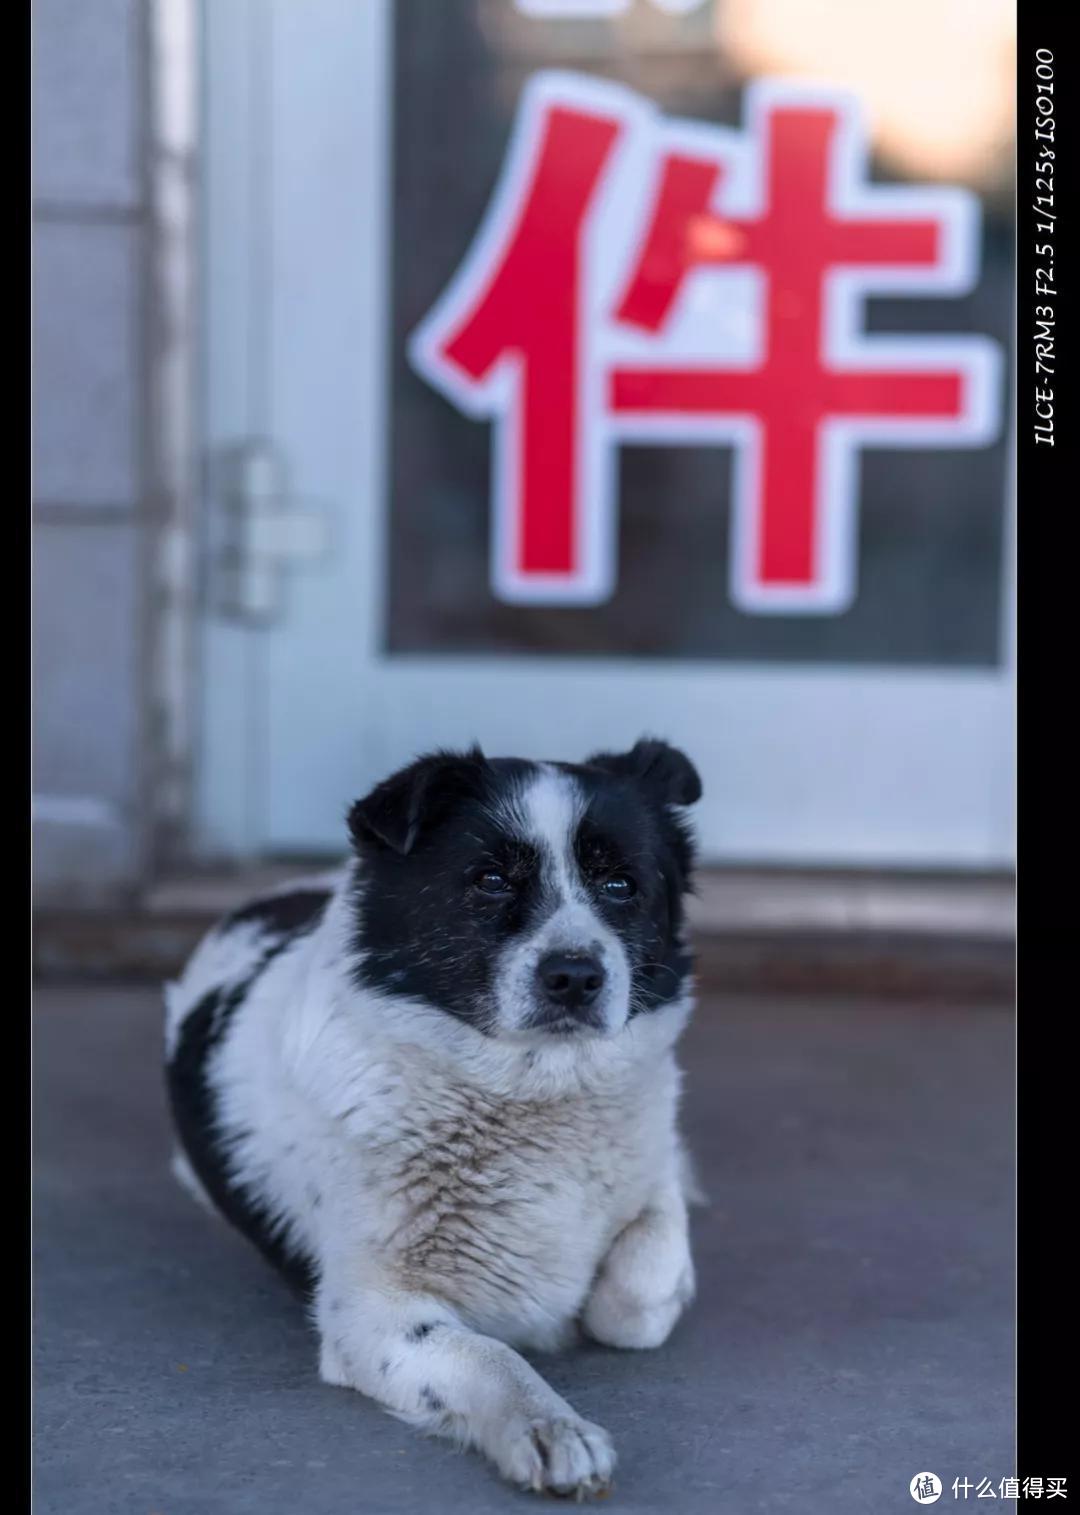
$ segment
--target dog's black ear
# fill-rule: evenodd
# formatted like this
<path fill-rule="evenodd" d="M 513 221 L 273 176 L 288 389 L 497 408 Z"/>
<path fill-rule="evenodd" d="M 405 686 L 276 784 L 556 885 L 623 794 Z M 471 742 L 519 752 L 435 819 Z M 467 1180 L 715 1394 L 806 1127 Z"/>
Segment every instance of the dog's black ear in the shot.
<path fill-rule="evenodd" d="M 587 759 L 587 766 L 599 767 L 605 771 L 638 780 L 663 805 L 685 806 L 695 803 L 702 795 L 702 783 L 696 768 L 685 754 L 662 740 L 643 738 L 628 752 L 620 754 L 598 753 Z"/>
<path fill-rule="evenodd" d="M 409 854 L 421 832 L 445 814 L 457 799 L 479 793 L 486 761 L 479 747 L 465 753 L 439 751 L 422 757 L 378 785 L 364 798 L 354 803 L 348 813 L 348 828 L 355 846 L 359 848 L 372 845 L 387 847 L 401 854 Z"/>

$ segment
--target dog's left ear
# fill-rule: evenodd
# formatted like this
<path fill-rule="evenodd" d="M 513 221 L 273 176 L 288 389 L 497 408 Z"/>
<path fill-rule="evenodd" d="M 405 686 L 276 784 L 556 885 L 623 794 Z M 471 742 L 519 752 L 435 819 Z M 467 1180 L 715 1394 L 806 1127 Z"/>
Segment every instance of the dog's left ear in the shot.
<path fill-rule="evenodd" d="M 447 813 L 456 800 L 479 792 L 486 760 L 479 748 L 463 753 L 440 751 L 422 757 L 378 785 L 363 799 L 354 803 L 348 812 L 348 826 L 354 845 L 359 849 L 365 846 L 387 847 L 403 855 L 410 852 L 424 829 L 434 824 Z"/>
<path fill-rule="evenodd" d="M 643 738 L 628 752 L 620 754 L 598 753 L 587 759 L 587 765 L 637 780 L 663 805 L 687 806 L 699 800 L 703 791 L 700 776 L 690 759 L 681 751 L 659 739 Z"/>

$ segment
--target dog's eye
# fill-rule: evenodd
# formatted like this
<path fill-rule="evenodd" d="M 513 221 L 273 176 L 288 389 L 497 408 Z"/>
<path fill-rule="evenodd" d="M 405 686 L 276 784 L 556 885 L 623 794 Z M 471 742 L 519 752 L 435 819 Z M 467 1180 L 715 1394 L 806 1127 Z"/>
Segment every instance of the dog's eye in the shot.
<path fill-rule="evenodd" d="M 476 887 L 482 892 L 489 895 L 502 895 L 510 892 L 510 884 L 508 878 L 502 873 L 497 870 L 489 869 L 480 874 L 475 881 Z"/>
<path fill-rule="evenodd" d="M 631 898 L 636 892 L 637 887 L 634 881 L 626 875 L 613 875 L 604 880 L 600 887 L 603 894 L 609 899 L 620 902 Z"/>

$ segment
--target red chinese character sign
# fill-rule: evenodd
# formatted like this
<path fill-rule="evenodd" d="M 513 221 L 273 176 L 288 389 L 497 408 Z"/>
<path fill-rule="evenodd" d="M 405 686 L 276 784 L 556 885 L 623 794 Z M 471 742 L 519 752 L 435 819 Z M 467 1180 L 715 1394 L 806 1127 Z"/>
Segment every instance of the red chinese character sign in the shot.
<path fill-rule="evenodd" d="M 617 572 L 617 451 L 623 443 L 722 444 L 735 452 L 730 594 L 739 608 L 750 612 L 837 613 L 857 594 L 859 455 L 862 447 L 980 447 L 995 439 L 1000 425 L 1001 353 L 986 337 L 867 333 L 864 303 L 869 295 L 959 295 L 971 288 L 978 270 L 978 203 L 962 189 L 871 184 L 867 177 L 865 127 L 851 97 L 786 82 L 763 81 L 749 88 L 742 130 L 663 117 L 649 101 L 624 87 L 570 74 L 542 71 L 526 87 L 493 201 L 462 266 L 408 344 L 412 366 L 466 416 L 491 423 L 493 433 L 491 582 L 497 598 L 519 604 L 600 604 L 614 591 Z"/>

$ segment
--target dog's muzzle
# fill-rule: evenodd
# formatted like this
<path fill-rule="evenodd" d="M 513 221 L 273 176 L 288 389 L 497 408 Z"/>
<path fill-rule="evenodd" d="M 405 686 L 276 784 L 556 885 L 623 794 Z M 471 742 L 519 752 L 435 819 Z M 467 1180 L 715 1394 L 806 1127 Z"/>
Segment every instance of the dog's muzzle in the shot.
<path fill-rule="evenodd" d="M 536 969 L 536 996 L 539 1006 L 529 1022 L 533 1028 L 557 1031 L 572 1031 L 580 1028 L 598 1027 L 603 1023 L 596 1004 L 607 976 L 601 962 L 591 954 L 556 952 L 542 958 Z"/>

